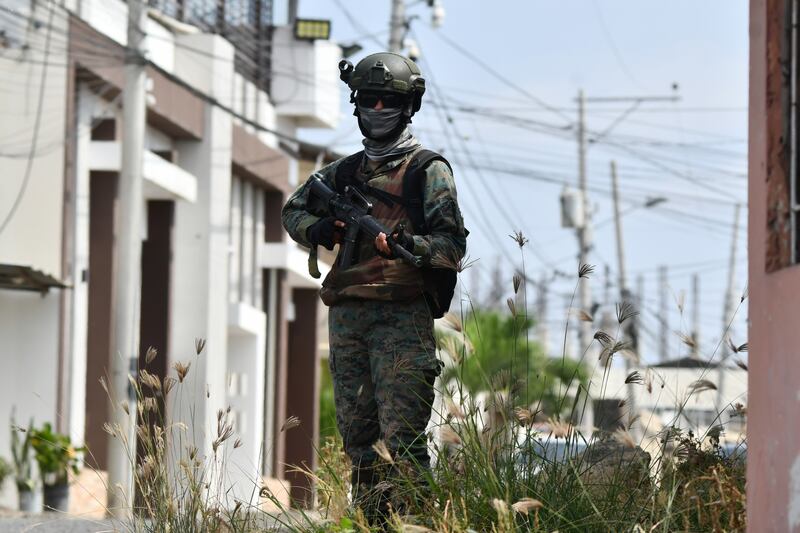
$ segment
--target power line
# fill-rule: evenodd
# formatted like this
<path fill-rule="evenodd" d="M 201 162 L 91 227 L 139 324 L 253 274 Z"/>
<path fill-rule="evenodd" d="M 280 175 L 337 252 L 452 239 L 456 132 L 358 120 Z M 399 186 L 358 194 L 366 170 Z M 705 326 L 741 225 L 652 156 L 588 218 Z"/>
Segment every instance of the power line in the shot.
<path fill-rule="evenodd" d="M 47 80 L 47 61 L 49 57 L 50 49 L 49 51 L 52 27 L 52 23 L 54 12 L 54 5 L 51 3 L 48 18 L 48 28 L 45 40 L 45 50 L 38 99 L 33 128 L 31 145 L 22 182 L 20 187 L 9 211 L 0 225 L 0 235 L 6 229 L 20 205 L 28 186 L 31 176 L 33 163 L 37 145 L 41 121 L 44 98 L 44 90 Z"/>
<path fill-rule="evenodd" d="M 647 91 L 629 69 L 612 35 L 607 26 L 600 6 L 596 0 L 592 0 L 593 6 L 597 14 L 597 20 L 600 24 L 600 27 L 605 38 L 622 72 L 628 77 L 631 82 L 642 90 Z"/>
<path fill-rule="evenodd" d="M 452 48 L 471 61 L 476 64 L 496 78 L 538 105 L 565 120 L 571 125 L 572 123 L 571 118 L 557 107 L 551 105 L 537 97 L 508 78 L 490 66 L 485 62 L 441 32 L 435 32 L 435 34 Z"/>

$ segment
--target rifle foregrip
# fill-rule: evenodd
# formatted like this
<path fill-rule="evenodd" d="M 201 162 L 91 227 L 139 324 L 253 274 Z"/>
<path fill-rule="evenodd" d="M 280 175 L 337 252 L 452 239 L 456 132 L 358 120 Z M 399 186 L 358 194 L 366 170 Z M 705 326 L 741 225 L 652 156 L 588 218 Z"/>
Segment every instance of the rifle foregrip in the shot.
<path fill-rule="evenodd" d="M 399 257 L 400 257 L 413 266 L 418 267 L 418 268 L 422 266 L 422 259 L 419 257 L 414 255 L 405 248 L 399 244 L 395 244 L 393 248 L 394 253 Z"/>

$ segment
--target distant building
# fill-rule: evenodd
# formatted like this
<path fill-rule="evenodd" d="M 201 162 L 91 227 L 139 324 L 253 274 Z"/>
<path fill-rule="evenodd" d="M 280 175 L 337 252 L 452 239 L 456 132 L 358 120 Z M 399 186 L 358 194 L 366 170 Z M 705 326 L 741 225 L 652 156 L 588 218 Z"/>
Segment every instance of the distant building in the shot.
<path fill-rule="evenodd" d="M 752 532 L 800 532 L 800 326 L 800 201 L 800 161 L 798 91 L 800 71 L 800 36 L 798 30 L 800 3 L 796 0 L 750 0 L 749 161 L 749 317 L 750 323 L 748 469 L 747 476 L 748 530 Z"/>
<path fill-rule="evenodd" d="M 736 366 L 719 366 L 698 359 L 687 357 L 646 367 L 632 368 L 628 371 L 621 367 L 612 366 L 603 378 L 600 369 L 595 370 L 594 377 L 589 388 L 592 398 L 594 426 L 608 431 L 624 425 L 628 425 L 632 416 L 638 415 L 636 422 L 637 432 L 643 432 L 645 436 L 654 436 L 667 427 L 673 427 L 702 436 L 714 426 L 721 426 L 723 430 L 722 439 L 736 444 L 744 436 L 745 426 L 744 412 L 735 409 L 736 404 L 747 405 L 747 372 Z M 701 382 L 706 381 L 716 386 L 720 381 L 720 372 L 725 372 L 725 386 L 723 399 L 718 398 L 720 391 L 712 387 L 704 387 Z M 632 386 L 625 383 L 629 373 L 635 370 L 639 374 Z M 633 391 L 635 412 L 630 409 L 629 389 Z"/>
<path fill-rule="evenodd" d="M 141 366 L 161 376 L 171 372 L 172 363 L 191 361 L 192 397 L 183 400 L 193 405 L 198 443 L 207 447 L 216 410 L 231 406 L 241 443 L 231 475 L 240 477 L 235 496 L 247 499 L 261 478 L 291 483 L 293 496 L 307 498 L 305 478 L 287 471 L 287 464 L 315 465 L 318 407 L 318 281 L 308 275 L 306 253 L 287 238 L 280 223 L 280 207 L 310 166 L 332 157 L 293 140 L 299 127 L 334 128 L 340 115 L 338 70 L 341 48 L 328 40 L 296 38 L 291 25 L 273 25 L 273 0 L 152 0 L 146 27 L 148 93 L 142 238 Z M 112 349 L 115 230 L 115 205 L 120 164 L 127 4 L 122 0 L 67 0 L 63 2 L 11 2 L 0 18 L 0 169 L 0 362 L 0 456 L 9 456 L 9 414 L 14 405 L 20 423 L 49 421 L 92 450 L 86 462 L 102 470 L 107 465 L 105 422 L 109 416 L 107 397 L 97 380 L 106 373 Z M 302 425 L 288 433 L 279 431 L 288 416 L 299 416 Z M 158 348 L 159 357 L 147 366 L 142 357 L 149 345 Z M 195 337 L 208 341 L 202 357 L 193 356 Z"/>

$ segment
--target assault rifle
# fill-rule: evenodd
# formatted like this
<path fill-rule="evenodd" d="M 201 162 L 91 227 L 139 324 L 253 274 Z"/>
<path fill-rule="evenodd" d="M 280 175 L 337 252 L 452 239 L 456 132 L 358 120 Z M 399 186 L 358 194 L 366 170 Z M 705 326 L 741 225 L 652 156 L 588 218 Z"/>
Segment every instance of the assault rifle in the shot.
<path fill-rule="evenodd" d="M 319 202 L 324 210 L 337 219 L 345 223 L 346 229 L 342 247 L 338 255 L 339 268 L 347 268 L 352 266 L 359 232 L 373 240 L 382 232 L 387 236 L 387 244 L 397 257 L 401 258 L 411 265 L 418 267 L 422 267 L 422 259 L 414 255 L 392 238 L 392 232 L 371 215 L 373 205 L 357 188 L 350 186 L 345 187 L 344 193 L 340 194 L 333 190 L 317 177 L 313 176 L 308 180 L 309 195 Z"/>

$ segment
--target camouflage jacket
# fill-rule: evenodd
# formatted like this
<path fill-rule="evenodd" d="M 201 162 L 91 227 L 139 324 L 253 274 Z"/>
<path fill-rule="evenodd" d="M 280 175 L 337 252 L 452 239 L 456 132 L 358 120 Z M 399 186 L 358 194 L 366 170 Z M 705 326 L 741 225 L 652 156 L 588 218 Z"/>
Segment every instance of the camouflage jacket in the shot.
<path fill-rule="evenodd" d="M 334 266 L 324 281 L 320 296 L 328 306 L 347 298 L 400 301 L 410 300 L 422 294 L 423 281 L 420 270 L 399 259 L 386 259 L 378 255 L 373 242 L 367 238 L 361 238 L 358 247 L 358 262 L 348 269 L 340 269 Z M 432 261 L 439 267 L 441 258 L 452 265 L 465 255 L 467 233 L 457 201 L 455 182 L 449 167 L 441 161 L 433 161 L 426 168 L 423 211 L 430 235 L 413 235 L 414 245 L 413 253 L 422 258 L 424 265 L 430 266 Z M 405 171 L 414 153 L 409 153 L 396 159 L 385 162 L 373 170 L 369 170 L 364 157 L 356 178 L 373 187 L 400 196 Z M 307 212 L 307 191 L 304 182 L 288 199 L 282 210 L 282 225 L 293 239 L 304 246 L 311 247 L 305 231 L 321 217 Z M 374 205 L 372 215 L 389 229 L 394 229 L 399 222 L 413 228 L 403 205 L 388 206 L 376 198 L 369 197 Z M 344 159 L 340 159 L 314 174 L 335 190 L 335 170 Z"/>

